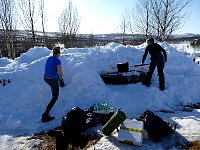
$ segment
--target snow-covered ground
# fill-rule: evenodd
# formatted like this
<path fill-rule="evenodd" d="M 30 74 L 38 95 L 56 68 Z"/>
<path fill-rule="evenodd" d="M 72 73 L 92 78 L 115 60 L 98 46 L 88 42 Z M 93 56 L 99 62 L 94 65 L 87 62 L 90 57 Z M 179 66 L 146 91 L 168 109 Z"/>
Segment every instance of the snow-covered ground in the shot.
<path fill-rule="evenodd" d="M 165 68 L 166 90 L 161 92 L 158 87 L 158 79 L 156 69 L 152 80 L 152 84 L 149 88 L 140 83 L 123 85 L 109 85 L 104 83 L 99 75 L 103 72 L 108 72 L 117 71 L 117 64 L 128 61 L 133 70 L 135 65 L 141 63 L 142 56 L 146 47 L 146 43 L 138 46 L 133 46 L 129 45 L 125 46 L 115 43 L 110 43 L 105 46 L 99 46 L 91 48 L 74 48 L 64 49 L 60 57 L 62 64 L 64 73 L 63 77 L 67 86 L 60 89 L 60 93 L 59 98 L 51 112 L 56 118 L 52 122 L 44 123 L 40 122 L 41 115 L 45 109 L 51 97 L 50 88 L 43 80 L 45 60 L 52 54 L 51 50 L 44 47 L 36 47 L 29 49 L 29 51 L 23 54 L 18 58 L 14 60 L 3 58 L 0 59 L 0 80 L 3 81 L 3 79 L 12 81 L 4 86 L 0 82 L 0 149 L 4 150 L 31 149 L 40 142 L 37 140 L 27 140 L 32 134 L 43 131 L 47 131 L 61 125 L 61 118 L 73 107 L 79 107 L 83 109 L 87 108 L 99 102 L 107 101 L 116 110 L 120 108 L 126 115 L 130 119 L 134 119 L 139 116 L 147 109 L 151 110 L 167 121 L 173 122 L 178 124 L 176 132 L 172 138 L 163 140 L 164 142 L 157 143 L 144 139 L 142 146 L 134 146 L 125 144 L 118 141 L 116 137 L 118 133 L 114 132 L 110 137 L 103 136 L 95 145 L 95 149 L 153 149 L 175 149 L 174 142 L 200 140 L 200 110 L 196 109 L 190 112 L 182 111 L 184 105 L 198 103 L 200 102 L 200 94 L 199 90 L 200 80 L 200 66 L 192 61 L 193 57 L 180 52 L 181 47 L 178 48 L 165 42 L 159 44 L 167 51 L 168 59 Z M 149 66 L 143 66 L 138 69 L 147 70 Z M 174 113 L 166 113 L 158 112 L 161 110 L 169 111 Z M 145 62 L 149 63 L 149 54 Z"/>

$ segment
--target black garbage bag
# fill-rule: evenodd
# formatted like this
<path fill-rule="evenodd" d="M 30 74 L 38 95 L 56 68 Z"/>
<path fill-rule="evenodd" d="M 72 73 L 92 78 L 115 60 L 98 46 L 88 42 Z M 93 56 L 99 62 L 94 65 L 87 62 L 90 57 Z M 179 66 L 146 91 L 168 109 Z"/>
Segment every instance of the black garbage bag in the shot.
<path fill-rule="evenodd" d="M 82 137 L 81 133 L 91 127 L 95 125 L 94 119 L 94 115 L 90 111 L 86 111 L 81 109 L 78 107 L 74 107 L 62 118 L 61 127 L 63 129 L 64 133 L 64 140 L 67 142 L 73 144 L 71 145 L 80 146 L 80 141 L 81 143 L 80 139 L 82 139 Z"/>
<path fill-rule="evenodd" d="M 78 147 L 83 148 L 88 139 L 88 137 L 90 137 L 93 135 L 85 134 L 85 130 L 87 133 L 87 129 L 88 129 L 97 125 L 106 123 L 113 114 L 114 112 L 107 114 L 98 114 L 93 112 L 93 106 L 89 108 L 85 110 L 84 110 L 78 107 L 75 107 L 70 110 L 62 119 L 61 124 L 61 129 L 62 129 L 64 133 L 63 137 L 59 138 L 56 143 L 59 147 L 60 140 L 65 146 L 69 144 L 70 144 L 74 147 Z"/>
<path fill-rule="evenodd" d="M 160 141 L 162 137 L 167 136 L 171 134 L 175 131 L 176 127 L 176 125 L 171 124 L 165 121 L 160 117 L 152 112 L 148 110 L 146 110 L 142 115 L 136 118 L 137 120 L 145 122 L 144 123 L 144 128 L 148 133 L 149 138 L 156 142 L 158 142 Z"/>
<path fill-rule="evenodd" d="M 71 109 L 67 114 L 67 115 L 62 118 L 61 127 L 62 125 L 63 130 L 69 129 L 69 130 L 80 133 L 81 132 L 85 130 L 93 125 L 93 114 L 87 111 L 85 111 L 79 108 L 79 107 L 75 107 Z"/>

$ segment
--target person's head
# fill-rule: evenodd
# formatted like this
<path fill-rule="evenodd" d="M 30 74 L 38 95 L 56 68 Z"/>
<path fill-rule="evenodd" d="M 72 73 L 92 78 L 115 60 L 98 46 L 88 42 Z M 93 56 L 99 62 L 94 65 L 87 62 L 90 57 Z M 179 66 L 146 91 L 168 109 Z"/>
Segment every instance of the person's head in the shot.
<path fill-rule="evenodd" d="M 148 46 L 149 45 L 154 43 L 154 39 L 152 38 L 148 38 L 147 41 Z"/>
<path fill-rule="evenodd" d="M 53 48 L 53 55 L 55 56 L 59 56 L 60 54 L 60 50 L 62 49 L 58 46 L 57 46 Z"/>

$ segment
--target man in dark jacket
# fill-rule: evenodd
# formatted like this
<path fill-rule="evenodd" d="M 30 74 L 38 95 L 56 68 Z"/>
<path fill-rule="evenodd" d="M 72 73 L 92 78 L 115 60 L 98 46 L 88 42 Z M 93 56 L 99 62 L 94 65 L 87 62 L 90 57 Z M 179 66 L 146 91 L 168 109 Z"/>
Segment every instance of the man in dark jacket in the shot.
<path fill-rule="evenodd" d="M 151 82 L 152 75 L 156 67 L 157 67 L 157 73 L 158 71 L 160 89 L 162 92 L 165 88 L 165 80 L 164 71 L 163 73 L 164 66 L 167 60 L 167 57 L 165 49 L 162 48 L 159 44 L 155 43 L 153 38 L 149 38 L 147 41 L 148 46 L 147 46 L 144 54 L 142 60 L 142 64 L 143 64 L 145 60 L 148 53 L 151 55 L 150 59 L 151 61 L 149 66 L 149 70 L 148 71 L 146 80 L 142 83 L 145 84 L 143 85 L 150 86 Z"/>

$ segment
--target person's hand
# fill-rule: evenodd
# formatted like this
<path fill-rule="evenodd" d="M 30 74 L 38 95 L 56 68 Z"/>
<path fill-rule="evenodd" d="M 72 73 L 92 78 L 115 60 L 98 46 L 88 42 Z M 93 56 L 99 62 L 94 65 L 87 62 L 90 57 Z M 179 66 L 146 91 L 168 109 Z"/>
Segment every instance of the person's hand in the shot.
<path fill-rule="evenodd" d="M 59 76 L 58 80 L 59 86 L 63 88 L 64 86 L 65 88 L 65 83 L 62 77 L 63 76 Z"/>

